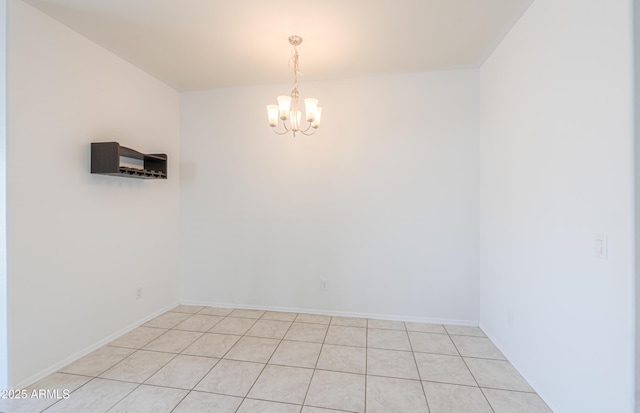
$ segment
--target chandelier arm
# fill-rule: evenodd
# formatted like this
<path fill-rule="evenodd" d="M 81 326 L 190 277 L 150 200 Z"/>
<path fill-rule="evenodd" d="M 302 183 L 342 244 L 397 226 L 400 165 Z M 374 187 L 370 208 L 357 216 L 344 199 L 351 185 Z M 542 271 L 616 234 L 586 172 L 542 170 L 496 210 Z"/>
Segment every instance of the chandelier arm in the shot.
<path fill-rule="evenodd" d="M 308 128 L 304 131 L 300 131 L 303 135 L 310 136 L 316 133 L 317 129 L 318 128 L 314 128 L 311 133 L 307 133 L 307 131 L 310 129 Z"/>
<path fill-rule="evenodd" d="M 308 122 L 308 127 L 306 129 L 302 130 L 300 128 L 300 130 L 303 134 L 307 134 L 305 132 L 309 131 L 310 128 L 311 130 L 312 122 Z"/>
<path fill-rule="evenodd" d="M 272 128 L 273 132 L 279 135 L 283 135 L 291 131 L 291 129 L 289 128 L 287 128 L 286 121 L 284 120 L 282 120 L 282 124 L 284 128 L 284 131 L 282 132 L 278 132 L 275 128 Z"/>
<path fill-rule="evenodd" d="M 285 129 L 283 132 L 279 132 L 273 128 L 272 131 L 278 135 L 283 135 L 289 132 L 290 131 Z"/>

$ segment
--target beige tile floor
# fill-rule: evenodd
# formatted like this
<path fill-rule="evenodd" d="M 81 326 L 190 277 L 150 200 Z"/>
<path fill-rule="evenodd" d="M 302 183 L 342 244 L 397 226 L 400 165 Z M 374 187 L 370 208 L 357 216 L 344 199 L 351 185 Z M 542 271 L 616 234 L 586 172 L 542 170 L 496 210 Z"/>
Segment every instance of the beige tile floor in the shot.
<path fill-rule="evenodd" d="M 378 413 L 444 412 L 485 413 L 527 413 L 550 412 L 547 406 L 479 328 L 251 310 L 187 306 L 178 306 L 31 386 L 26 391 L 49 389 L 49 397 L 0 401 L 0 412 L 130 412 L 307 413 L 355 412 Z"/>

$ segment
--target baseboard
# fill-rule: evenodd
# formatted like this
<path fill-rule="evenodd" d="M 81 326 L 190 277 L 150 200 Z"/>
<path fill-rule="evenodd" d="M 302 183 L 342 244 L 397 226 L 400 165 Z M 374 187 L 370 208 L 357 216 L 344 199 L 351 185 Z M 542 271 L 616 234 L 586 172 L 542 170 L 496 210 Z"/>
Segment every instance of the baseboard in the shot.
<path fill-rule="evenodd" d="M 305 308 L 284 307 L 274 306 L 252 305 L 201 301 L 181 300 L 180 304 L 188 305 L 218 307 L 227 308 L 250 309 L 269 311 L 291 312 L 300 313 L 362 318 L 367 318 L 383 320 L 402 321 L 452 325 L 469 326 L 478 327 L 478 320 L 445 319 L 439 318 L 419 317 L 403 315 L 393 315 L 373 313 L 347 312 L 343 311 L 321 310 Z"/>
<path fill-rule="evenodd" d="M 103 346 L 154 318 L 177 306 L 177 302 L 172 304 L 141 319 L 97 342 L 70 356 L 33 375 L 14 386 L 11 388 L 18 389 L 22 389 L 33 384 L 52 373 L 56 372 L 67 365 L 79 359 Z"/>

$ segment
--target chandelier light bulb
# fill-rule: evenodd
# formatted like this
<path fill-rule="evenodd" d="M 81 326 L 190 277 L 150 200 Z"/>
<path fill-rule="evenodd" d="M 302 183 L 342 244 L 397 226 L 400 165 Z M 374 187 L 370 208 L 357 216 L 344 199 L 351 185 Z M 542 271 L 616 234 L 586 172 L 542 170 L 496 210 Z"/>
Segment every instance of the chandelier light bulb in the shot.
<path fill-rule="evenodd" d="M 291 96 L 282 95 L 277 97 L 278 104 L 279 108 L 279 118 L 282 120 L 286 120 L 290 118 L 290 112 L 291 102 L 292 100 Z"/>
<path fill-rule="evenodd" d="M 267 105 L 268 116 L 269 120 L 269 126 L 273 127 L 277 126 L 279 115 L 279 109 L 278 105 Z"/>
<path fill-rule="evenodd" d="M 303 101 L 305 101 L 305 105 L 306 119 L 309 122 L 313 122 L 315 118 L 315 113 L 317 108 L 318 100 L 314 98 L 307 98 Z"/>
<path fill-rule="evenodd" d="M 311 126 L 313 129 L 316 129 L 320 127 L 320 123 L 321 119 L 322 109 L 321 107 L 317 107 L 315 114 L 315 118 L 312 123 Z"/>

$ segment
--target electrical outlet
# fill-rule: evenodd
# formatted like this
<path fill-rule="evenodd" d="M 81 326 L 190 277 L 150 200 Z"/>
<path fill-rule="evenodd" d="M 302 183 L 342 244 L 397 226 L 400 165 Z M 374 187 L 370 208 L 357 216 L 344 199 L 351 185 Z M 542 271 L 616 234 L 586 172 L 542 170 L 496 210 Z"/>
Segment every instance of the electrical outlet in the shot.
<path fill-rule="evenodd" d="M 138 300 L 142 298 L 142 287 L 138 287 L 136 290 L 136 300 Z"/>
<path fill-rule="evenodd" d="M 320 279 L 320 289 L 323 291 L 327 291 L 328 289 L 328 280 L 326 279 Z"/>

